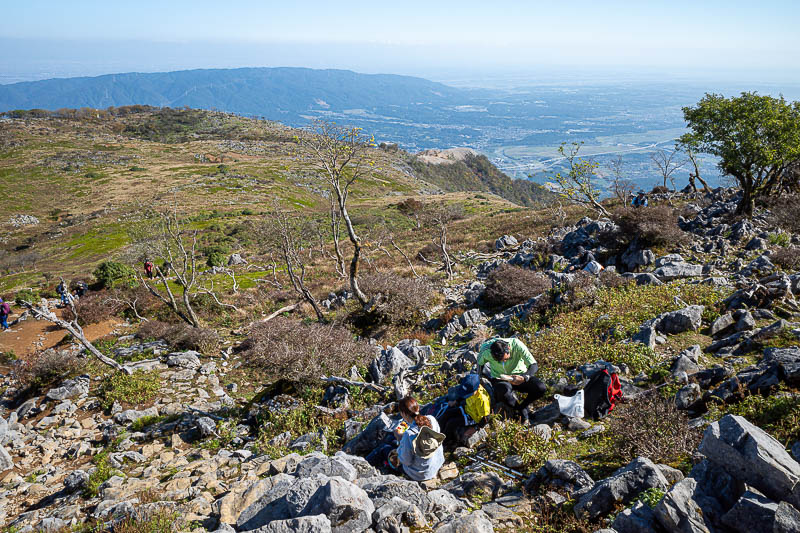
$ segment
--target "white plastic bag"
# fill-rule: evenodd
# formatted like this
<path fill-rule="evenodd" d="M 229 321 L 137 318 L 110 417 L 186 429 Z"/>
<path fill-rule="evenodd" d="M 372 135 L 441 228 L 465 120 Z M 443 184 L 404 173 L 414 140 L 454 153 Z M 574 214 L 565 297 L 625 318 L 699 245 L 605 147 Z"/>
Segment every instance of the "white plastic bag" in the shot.
<path fill-rule="evenodd" d="M 563 396 L 558 394 L 554 396 L 558 403 L 561 414 L 575 418 L 584 418 L 584 390 L 580 389 L 574 396 Z"/>

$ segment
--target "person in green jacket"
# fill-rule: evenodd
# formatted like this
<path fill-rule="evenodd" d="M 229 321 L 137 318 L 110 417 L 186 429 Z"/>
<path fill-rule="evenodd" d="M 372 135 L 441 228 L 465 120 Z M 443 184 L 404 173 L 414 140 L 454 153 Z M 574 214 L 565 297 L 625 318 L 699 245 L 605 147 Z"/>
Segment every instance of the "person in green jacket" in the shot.
<path fill-rule="evenodd" d="M 538 364 L 524 343 L 516 338 L 495 338 L 487 341 L 481 345 L 478 362 L 483 374 L 489 378 L 492 384 L 495 402 L 501 402 L 506 404 L 524 420 L 528 418 L 527 408 L 531 403 L 545 394 L 546 386 L 543 382 L 534 376 L 538 369 Z M 525 398 L 520 403 L 515 392 L 526 394 Z"/>

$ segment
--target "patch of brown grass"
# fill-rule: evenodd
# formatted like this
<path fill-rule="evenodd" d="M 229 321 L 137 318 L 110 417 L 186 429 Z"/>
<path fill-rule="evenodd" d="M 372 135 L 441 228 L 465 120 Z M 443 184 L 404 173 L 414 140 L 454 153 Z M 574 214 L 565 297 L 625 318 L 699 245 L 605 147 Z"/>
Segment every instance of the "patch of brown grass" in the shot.
<path fill-rule="evenodd" d="M 505 309 L 525 302 L 551 289 L 552 283 L 549 277 L 544 273 L 505 264 L 492 271 L 488 276 L 486 282 L 486 290 L 484 294 L 484 300 L 488 306 L 494 309 Z"/>

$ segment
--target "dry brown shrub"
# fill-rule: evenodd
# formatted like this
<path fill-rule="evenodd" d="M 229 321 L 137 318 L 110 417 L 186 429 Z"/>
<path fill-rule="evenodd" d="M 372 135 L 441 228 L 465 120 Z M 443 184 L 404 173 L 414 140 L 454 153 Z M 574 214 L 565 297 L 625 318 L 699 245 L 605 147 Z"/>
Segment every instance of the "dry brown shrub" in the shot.
<path fill-rule="evenodd" d="M 444 310 L 440 319 L 441 324 L 447 324 L 454 318 L 463 314 L 467 310 L 462 307 L 451 307 Z"/>
<path fill-rule="evenodd" d="M 115 316 L 123 310 L 123 305 L 119 303 L 108 301 L 108 296 L 106 291 L 88 294 L 78 299 L 75 303 L 75 309 L 78 315 L 79 322 L 82 326 L 102 322 Z"/>
<path fill-rule="evenodd" d="M 345 375 L 353 365 L 367 365 L 373 352 L 370 345 L 362 341 L 357 341 L 348 329 L 331 324 L 307 323 L 283 317 L 277 317 L 268 322 L 254 324 L 247 339 L 239 347 L 245 365 L 263 371 L 267 377 L 277 380 L 282 378 L 298 382 L 316 382 L 323 375 Z"/>
<path fill-rule="evenodd" d="M 785 195 L 771 199 L 769 204 L 770 216 L 770 222 L 776 226 L 793 233 L 800 233 L 800 194 L 796 194 Z"/>
<path fill-rule="evenodd" d="M 212 353 L 219 348 L 219 337 L 215 330 L 208 328 L 194 328 L 184 323 L 169 323 L 153 320 L 141 324 L 137 333 L 137 337 L 144 338 L 164 339 L 172 348 L 183 350 L 194 350 L 208 354 Z"/>
<path fill-rule="evenodd" d="M 79 374 L 85 363 L 84 359 L 80 358 L 73 352 L 49 349 L 29 356 L 20 360 L 15 368 L 14 373 L 22 388 L 38 390 L 56 385 L 65 379 Z"/>
<path fill-rule="evenodd" d="M 674 462 L 693 452 L 699 444 L 702 432 L 689 427 L 687 414 L 677 409 L 673 401 L 662 396 L 656 392 L 650 392 L 615 410 L 611 417 L 610 431 L 614 446 L 624 460 L 628 461 L 640 456 L 648 457 L 655 462 L 662 463 Z"/>
<path fill-rule="evenodd" d="M 616 288 L 632 282 L 619 274 L 615 271 L 611 271 L 607 269 L 603 269 L 597 276 L 599 284 L 604 287 L 611 288 Z"/>
<path fill-rule="evenodd" d="M 433 286 L 426 280 L 422 278 L 406 278 L 387 272 L 374 272 L 362 276 L 359 281 L 360 287 L 369 297 L 375 299 L 375 305 L 371 311 L 381 322 L 405 326 L 417 324 L 423 317 L 423 310 L 431 304 L 434 294 Z"/>
<path fill-rule="evenodd" d="M 785 247 L 787 248 L 782 248 L 770 255 L 771 261 L 788 271 L 792 271 L 800 269 L 800 248 L 794 247 Z"/>
<path fill-rule="evenodd" d="M 620 226 L 622 234 L 630 241 L 637 237 L 641 246 L 677 245 L 687 243 L 689 236 L 679 228 L 677 222 L 678 214 L 671 206 L 663 205 L 634 209 L 624 209 L 614 214 L 614 221 Z"/>
<path fill-rule="evenodd" d="M 505 264 L 493 270 L 488 276 L 485 285 L 484 302 L 493 309 L 505 309 L 525 302 L 551 289 L 552 283 L 549 277 L 544 273 Z"/>

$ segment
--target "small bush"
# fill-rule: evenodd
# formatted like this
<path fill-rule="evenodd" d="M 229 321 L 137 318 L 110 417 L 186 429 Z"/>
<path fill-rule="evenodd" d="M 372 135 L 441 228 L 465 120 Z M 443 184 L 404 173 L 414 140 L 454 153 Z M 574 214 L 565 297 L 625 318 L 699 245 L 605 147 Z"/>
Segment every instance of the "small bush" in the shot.
<path fill-rule="evenodd" d="M 84 326 L 90 324 L 98 323 L 111 318 L 118 314 L 122 309 L 122 305 L 117 303 L 108 301 L 108 296 L 105 292 L 88 294 L 82 297 L 75 302 L 75 307 L 80 325 Z"/>
<path fill-rule="evenodd" d="M 360 279 L 360 285 L 363 291 L 371 298 L 375 298 L 376 303 L 371 312 L 378 317 L 381 322 L 399 325 L 415 325 L 423 318 L 422 311 L 429 306 L 434 294 L 433 288 L 429 282 L 420 278 L 407 278 L 384 272 L 376 272 L 364 275 Z"/>
<path fill-rule="evenodd" d="M 787 247 L 781 249 L 770 255 L 771 261 L 788 271 L 794 271 L 800 269 L 800 248 L 794 247 Z"/>
<path fill-rule="evenodd" d="M 282 317 L 277 317 L 266 323 L 258 323 L 253 326 L 248 337 L 239 347 L 246 365 L 264 371 L 269 378 L 278 379 L 282 378 L 299 382 L 315 382 L 323 375 L 342 375 L 348 372 L 351 366 L 368 364 L 373 349 L 365 342 L 354 340 L 352 333 L 343 327 L 316 323 L 306 323 Z"/>
<path fill-rule="evenodd" d="M 494 416 L 490 421 L 488 429 L 487 448 L 493 453 L 495 458 L 501 462 L 509 455 L 520 455 L 524 464 L 523 469 L 527 471 L 534 471 L 543 465 L 554 449 L 555 445 L 543 438 L 531 428 L 510 420 L 503 420 Z"/>
<path fill-rule="evenodd" d="M 627 243 L 637 238 L 641 246 L 674 246 L 688 242 L 688 235 L 677 226 L 677 212 L 668 205 L 658 205 L 652 207 L 633 209 L 624 209 L 614 215 L 614 220 L 620 227 L 622 235 L 627 237 Z"/>
<path fill-rule="evenodd" d="M 183 530 L 185 525 L 183 520 L 177 511 L 170 511 L 166 509 L 159 509 L 154 512 L 143 515 L 137 512 L 134 516 L 126 518 L 114 525 L 113 531 L 116 533 L 165 533 Z"/>
<path fill-rule="evenodd" d="M 770 212 L 769 218 L 771 223 L 784 230 L 794 233 L 800 233 L 800 194 L 795 193 L 791 195 L 783 195 L 770 200 L 769 208 Z"/>
<path fill-rule="evenodd" d="M 131 285 L 135 283 L 136 279 L 136 274 L 133 268 L 128 265 L 114 261 L 103 261 L 94 271 L 93 275 L 100 285 L 105 288 L 111 288 L 118 285 Z"/>
<path fill-rule="evenodd" d="M 65 379 L 78 375 L 83 367 L 85 361 L 69 351 L 59 351 L 50 349 L 34 354 L 19 361 L 14 371 L 17 379 L 24 388 L 39 390 L 56 385 Z"/>
<path fill-rule="evenodd" d="M 505 309 L 527 301 L 551 289 L 552 283 L 550 279 L 546 274 L 506 264 L 502 264 L 488 275 L 486 282 L 486 290 L 484 294 L 484 300 L 488 306 L 494 309 Z"/>
<path fill-rule="evenodd" d="M 650 393 L 639 397 L 629 404 L 621 406 L 611 418 L 610 429 L 615 448 L 626 462 L 640 456 L 646 456 L 655 462 L 664 463 L 675 462 L 692 453 L 699 444 L 701 432 L 688 426 L 688 415 L 676 408 L 673 401 L 656 393 Z"/>
<path fill-rule="evenodd" d="M 160 390 L 161 378 L 157 370 L 147 372 L 136 372 L 130 375 L 118 372 L 103 380 L 98 391 L 98 395 L 104 408 L 108 409 L 116 402 L 132 405 L 138 405 L 147 403 L 153 400 Z"/>
<path fill-rule="evenodd" d="M 183 323 L 168 323 L 153 320 L 140 324 L 137 336 L 143 338 L 163 339 L 175 349 L 188 350 L 195 350 L 207 354 L 215 352 L 219 347 L 219 337 L 215 330 L 208 328 L 195 328 Z"/>
<path fill-rule="evenodd" d="M 669 189 L 662 185 L 660 186 L 656 186 L 651 190 L 651 194 L 667 194 L 669 193 Z"/>

